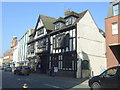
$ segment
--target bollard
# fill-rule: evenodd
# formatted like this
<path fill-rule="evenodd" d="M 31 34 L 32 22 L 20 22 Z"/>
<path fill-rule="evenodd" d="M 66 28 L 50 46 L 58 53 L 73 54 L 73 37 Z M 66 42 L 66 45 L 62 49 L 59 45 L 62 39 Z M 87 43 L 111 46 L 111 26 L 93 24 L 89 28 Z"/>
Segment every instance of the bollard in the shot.
<path fill-rule="evenodd" d="M 21 87 L 25 88 L 29 88 L 30 87 L 26 84 L 25 84 Z"/>

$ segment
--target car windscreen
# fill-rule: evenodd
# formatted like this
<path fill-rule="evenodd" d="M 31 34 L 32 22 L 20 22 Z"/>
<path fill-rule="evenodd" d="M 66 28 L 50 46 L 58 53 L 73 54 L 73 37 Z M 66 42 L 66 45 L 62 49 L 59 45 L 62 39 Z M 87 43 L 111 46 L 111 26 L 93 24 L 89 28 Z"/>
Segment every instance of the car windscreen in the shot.
<path fill-rule="evenodd" d="M 25 66 L 21 68 L 25 69 L 29 69 L 29 67 Z"/>

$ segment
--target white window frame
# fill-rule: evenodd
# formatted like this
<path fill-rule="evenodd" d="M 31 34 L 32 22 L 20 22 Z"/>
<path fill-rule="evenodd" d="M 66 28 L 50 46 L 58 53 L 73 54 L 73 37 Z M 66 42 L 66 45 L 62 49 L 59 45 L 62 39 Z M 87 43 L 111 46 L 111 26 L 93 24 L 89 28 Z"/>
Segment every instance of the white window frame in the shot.
<path fill-rule="evenodd" d="M 61 29 L 60 28 L 60 23 L 61 22 L 55 24 L 55 30 Z"/>
<path fill-rule="evenodd" d="M 114 23 L 112 23 L 112 33 L 113 35 L 118 34 L 118 23 L 116 22 Z"/>
<path fill-rule="evenodd" d="M 119 4 L 115 4 L 114 6 L 113 4 L 113 15 L 115 16 L 119 14 Z"/>

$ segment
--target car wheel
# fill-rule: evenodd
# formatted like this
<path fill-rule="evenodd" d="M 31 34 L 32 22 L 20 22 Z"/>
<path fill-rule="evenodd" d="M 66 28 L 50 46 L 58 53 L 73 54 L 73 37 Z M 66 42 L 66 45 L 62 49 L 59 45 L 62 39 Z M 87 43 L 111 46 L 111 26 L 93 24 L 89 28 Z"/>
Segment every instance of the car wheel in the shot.
<path fill-rule="evenodd" d="M 100 90 L 101 86 L 98 82 L 94 82 L 92 85 L 92 89 L 95 90 Z"/>

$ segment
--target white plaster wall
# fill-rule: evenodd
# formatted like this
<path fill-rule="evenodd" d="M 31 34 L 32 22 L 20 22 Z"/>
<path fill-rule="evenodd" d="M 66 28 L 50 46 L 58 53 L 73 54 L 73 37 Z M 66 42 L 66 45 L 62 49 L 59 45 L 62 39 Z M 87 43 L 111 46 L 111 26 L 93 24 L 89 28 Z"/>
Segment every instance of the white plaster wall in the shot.
<path fill-rule="evenodd" d="M 27 56 L 27 45 L 29 34 L 29 29 L 22 37 L 18 42 L 18 62 L 26 60 Z"/>
<path fill-rule="evenodd" d="M 99 32 L 98 28 L 95 23 L 89 11 L 87 11 L 83 18 L 77 23 L 77 48 L 78 58 L 84 60 L 88 60 L 90 61 L 91 69 L 93 70 L 94 74 L 95 75 L 100 74 L 100 68 L 102 64 L 102 67 L 106 68 L 106 64 L 105 51 L 106 53 L 105 46 L 105 39 Z M 81 69 L 80 61 L 78 61 L 78 62 L 77 66 L 78 64 L 77 70 L 78 68 L 77 75 L 78 78 L 81 77 L 81 71 L 80 67 Z"/>
<path fill-rule="evenodd" d="M 38 23 L 37 29 L 43 26 L 44 25 L 41 19 L 40 19 Z"/>
<path fill-rule="evenodd" d="M 13 62 L 15 63 L 15 67 L 17 62 L 18 62 L 18 45 L 16 45 L 15 49 L 14 47 L 13 56 Z"/>
<path fill-rule="evenodd" d="M 36 31 L 35 39 L 45 35 L 46 33 L 47 35 L 46 28 L 44 28 L 44 33 L 38 36 L 37 35 L 38 31 Z M 38 23 L 37 29 L 38 29 L 44 26 L 44 25 L 41 19 L 40 19 Z"/>
<path fill-rule="evenodd" d="M 2 66 L 3 60 L 2 56 L 1 58 L 0 56 L 0 66 Z"/>

